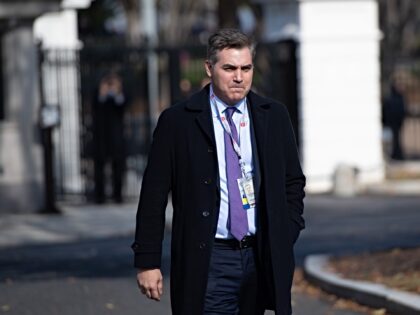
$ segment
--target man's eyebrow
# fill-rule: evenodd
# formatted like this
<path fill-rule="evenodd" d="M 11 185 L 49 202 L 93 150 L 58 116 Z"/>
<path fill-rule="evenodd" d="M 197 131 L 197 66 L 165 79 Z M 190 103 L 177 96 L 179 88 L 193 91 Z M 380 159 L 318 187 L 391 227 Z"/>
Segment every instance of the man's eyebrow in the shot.
<path fill-rule="evenodd" d="M 225 68 L 250 68 L 254 66 L 251 64 L 241 65 L 239 66 L 231 64 L 223 64 L 222 67 Z"/>

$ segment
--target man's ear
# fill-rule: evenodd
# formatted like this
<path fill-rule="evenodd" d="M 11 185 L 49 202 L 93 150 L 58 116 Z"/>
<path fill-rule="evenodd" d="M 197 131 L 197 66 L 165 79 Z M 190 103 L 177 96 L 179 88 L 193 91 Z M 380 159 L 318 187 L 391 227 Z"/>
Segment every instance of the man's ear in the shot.
<path fill-rule="evenodd" d="M 206 73 L 210 79 L 212 76 L 211 71 L 212 65 L 207 59 L 205 62 L 205 67 Z"/>

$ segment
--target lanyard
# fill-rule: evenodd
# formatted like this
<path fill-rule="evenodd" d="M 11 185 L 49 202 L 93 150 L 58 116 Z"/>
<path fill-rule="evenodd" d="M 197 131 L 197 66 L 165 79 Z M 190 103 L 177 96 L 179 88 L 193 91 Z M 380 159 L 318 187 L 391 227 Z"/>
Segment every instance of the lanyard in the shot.
<path fill-rule="evenodd" d="M 244 178 L 247 178 L 245 168 L 245 163 L 242 159 L 242 156 L 239 144 L 237 142 L 234 138 L 229 124 L 227 121 L 226 115 L 222 113 L 217 106 L 214 93 L 211 93 L 210 99 L 218 114 L 218 117 L 221 123 L 224 130 L 229 136 L 232 142 L 233 147 L 235 152 L 237 155 L 239 160 L 239 164 Z M 240 122 L 238 133 L 238 139 L 240 132 L 240 128 L 245 125 L 245 111 L 248 109 L 245 105 L 245 109 Z"/>

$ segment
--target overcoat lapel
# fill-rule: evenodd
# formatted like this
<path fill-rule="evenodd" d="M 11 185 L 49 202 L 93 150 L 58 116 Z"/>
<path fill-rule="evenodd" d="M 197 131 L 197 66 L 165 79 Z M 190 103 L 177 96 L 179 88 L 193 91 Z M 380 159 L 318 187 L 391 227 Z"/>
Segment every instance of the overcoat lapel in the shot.
<path fill-rule="evenodd" d="M 248 95 L 249 100 L 253 126 L 255 135 L 260 163 L 261 167 L 263 167 L 265 159 L 265 150 L 267 135 L 268 120 L 269 114 L 270 104 L 269 100 L 261 97 L 250 91 Z"/>
<path fill-rule="evenodd" d="M 198 93 L 192 96 L 190 100 L 186 105 L 186 109 L 189 111 L 198 112 L 195 120 L 200 130 L 209 142 L 210 144 L 209 150 L 216 152 L 216 144 L 215 135 L 212 117 L 212 113 L 209 101 L 209 85 L 208 85 Z M 218 193 L 220 190 L 220 185 L 219 172 L 217 169 L 216 176 L 216 186 Z"/>
<path fill-rule="evenodd" d="M 210 108 L 208 105 L 208 110 L 204 110 L 203 112 L 198 115 L 196 119 L 199 126 L 208 139 L 212 144 L 215 149 L 215 145 L 216 147 L 214 131 L 210 112 L 209 113 Z"/>

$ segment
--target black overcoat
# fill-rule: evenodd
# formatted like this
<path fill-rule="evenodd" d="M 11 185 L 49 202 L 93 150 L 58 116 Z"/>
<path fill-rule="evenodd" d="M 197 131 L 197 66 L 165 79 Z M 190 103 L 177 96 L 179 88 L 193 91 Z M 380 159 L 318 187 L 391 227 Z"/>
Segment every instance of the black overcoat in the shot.
<path fill-rule="evenodd" d="M 137 216 L 135 241 L 132 247 L 135 253 L 135 268 L 158 268 L 161 264 L 162 244 L 168 193 L 172 190 L 173 214 L 171 254 L 171 297 L 172 311 L 174 315 L 201 315 L 203 311 L 203 303 L 207 281 L 209 261 L 217 226 L 220 198 L 216 145 L 209 101 L 209 88 L 208 86 L 189 99 L 164 111 L 161 115 L 154 133 L 152 146 L 143 180 Z M 249 92 L 247 99 L 249 105 L 256 147 L 258 159 L 259 180 L 257 184 L 259 189 L 257 227 L 257 239 L 258 265 L 267 309 L 275 309 L 277 315 L 291 315 L 290 296 L 294 267 L 293 245 L 305 223 L 302 217 L 305 179 L 301 169 L 293 132 L 287 110 L 284 106 L 274 101 Z"/>

